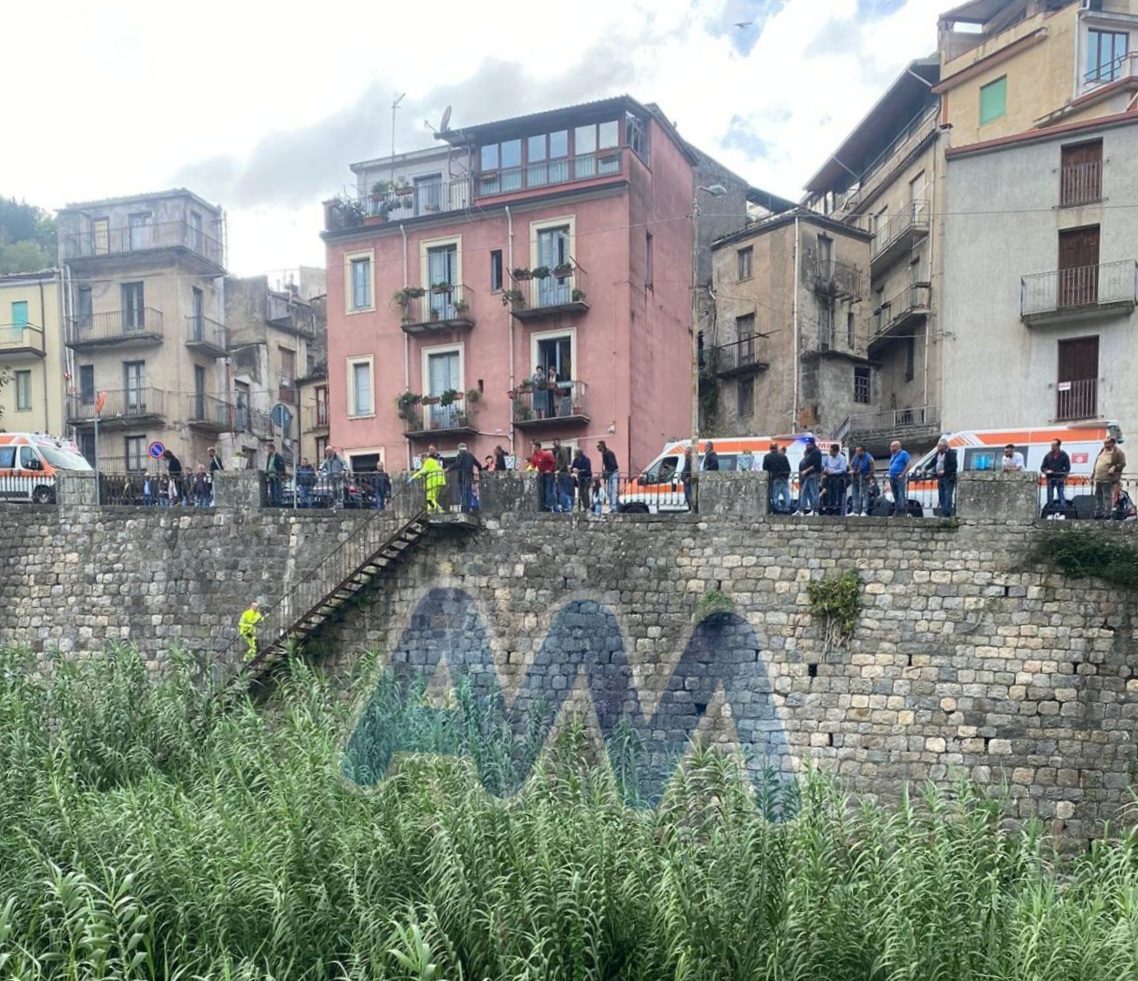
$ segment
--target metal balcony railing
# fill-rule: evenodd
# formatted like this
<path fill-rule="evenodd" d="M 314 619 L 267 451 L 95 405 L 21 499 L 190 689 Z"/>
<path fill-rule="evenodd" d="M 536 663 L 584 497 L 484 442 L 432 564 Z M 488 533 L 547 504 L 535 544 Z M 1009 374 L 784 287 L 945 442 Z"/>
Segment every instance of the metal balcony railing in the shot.
<path fill-rule="evenodd" d="M 400 410 L 405 435 L 423 435 L 453 433 L 475 433 L 474 416 L 477 414 L 479 403 L 467 400 L 462 393 L 457 393 L 452 401 L 444 405 L 435 397 L 429 397 L 429 401 L 406 406 Z"/>
<path fill-rule="evenodd" d="M 844 296 L 856 299 L 860 297 L 861 269 L 855 265 L 838 260 L 821 256 L 814 248 L 807 248 L 804 253 L 804 261 L 802 265 L 803 280 L 815 291 L 830 296 Z"/>
<path fill-rule="evenodd" d="M 547 275 L 514 281 L 513 292 L 510 296 L 512 313 L 519 319 L 533 318 L 557 312 L 588 310 L 586 274 L 582 268 L 572 264 L 550 269 Z"/>
<path fill-rule="evenodd" d="M 881 226 L 876 229 L 871 251 L 871 258 L 877 259 L 893 249 L 927 234 L 929 229 L 929 207 L 927 201 L 912 201 L 904 210 L 890 218 Z"/>
<path fill-rule="evenodd" d="M 99 312 L 86 317 L 73 319 L 70 325 L 68 345 L 77 346 L 113 343 L 132 340 L 161 340 L 164 333 L 164 318 L 161 311 L 147 306 L 120 310 Z"/>
<path fill-rule="evenodd" d="M 218 432 L 230 432 L 237 431 L 238 413 L 234 405 L 219 398 L 201 393 L 192 393 L 186 397 L 186 421 L 191 425 L 208 428 Z"/>
<path fill-rule="evenodd" d="M 710 348 L 707 364 L 709 371 L 722 377 L 752 373 L 767 369 L 770 365 L 761 357 L 759 337 L 750 336 Z"/>
<path fill-rule="evenodd" d="M 120 420 L 165 416 L 165 392 L 151 387 L 138 387 L 104 392 L 106 400 L 102 410 L 98 415 L 101 423 Z M 92 423 L 96 417 L 96 397 L 93 392 L 85 395 L 73 396 L 68 399 L 68 421 L 74 423 Z"/>
<path fill-rule="evenodd" d="M 1025 276 L 1021 280 L 1021 318 L 1028 321 L 1070 311 L 1119 306 L 1134 306 L 1138 298 L 1138 262 L 1132 259 L 1109 263 L 1061 269 Z"/>
<path fill-rule="evenodd" d="M 423 295 L 404 300 L 402 322 L 404 329 L 411 333 L 429 331 L 433 326 L 452 327 L 457 324 L 473 325 L 473 318 L 470 311 L 470 290 L 462 284 L 436 284 L 426 289 Z"/>
<path fill-rule="evenodd" d="M 112 226 L 106 229 L 92 230 L 64 235 L 60 243 L 62 260 L 68 260 L 126 254 L 169 248 L 181 248 L 204 258 L 218 267 L 224 266 L 224 256 L 221 242 L 198 227 L 183 219 L 132 226 Z"/>
<path fill-rule="evenodd" d="M 186 334 L 187 344 L 212 349 L 223 352 L 227 351 L 227 331 L 224 325 L 206 316 L 188 315 L 186 319 L 187 332 Z"/>
<path fill-rule="evenodd" d="M 1097 418 L 1097 378 L 1085 379 L 1057 383 L 1057 398 L 1056 421 L 1068 421 Z"/>
<path fill-rule="evenodd" d="M 934 428 L 940 425 L 939 406 L 914 406 L 853 415 L 848 420 L 848 432 L 853 435 L 873 432 L 902 430 L 908 427 Z"/>
<path fill-rule="evenodd" d="M 532 163 L 528 165 L 481 172 L 476 176 L 476 195 L 482 197 L 513 193 L 621 174 L 623 166 L 623 149 L 615 147 L 596 152 L 558 159 Z"/>
<path fill-rule="evenodd" d="M 1111 61 L 1090 67 L 1083 75 L 1083 87 L 1084 91 L 1127 78 L 1138 77 L 1138 51 L 1131 51 Z"/>
<path fill-rule="evenodd" d="M 12 356 L 23 354 L 45 355 L 45 348 L 44 332 L 41 327 L 31 324 L 0 324 L 0 354 Z"/>
<path fill-rule="evenodd" d="M 1061 167 L 1060 207 L 1075 206 L 1101 201 L 1102 196 L 1102 160 L 1093 160 Z"/>
<path fill-rule="evenodd" d="M 325 203 L 325 230 L 333 231 L 368 223 L 392 221 L 397 222 L 466 210 L 471 206 L 471 179 L 467 177 L 448 181 L 429 181 L 392 188 L 387 181 L 380 182 L 380 190 L 349 191 Z"/>
<path fill-rule="evenodd" d="M 571 380 L 536 387 L 528 386 L 517 389 L 513 394 L 513 422 L 518 425 L 580 421 L 588 421 L 587 398 L 587 384 L 578 380 Z"/>
<path fill-rule="evenodd" d="M 939 101 L 934 101 L 934 105 L 924 108 L 911 119 L 889 145 L 876 156 L 862 171 L 859 179 L 839 198 L 837 211 L 846 214 L 859 206 L 862 200 L 868 196 L 891 171 L 889 166 L 892 162 L 904 159 L 921 143 L 935 134 L 938 130 L 940 108 Z"/>
<path fill-rule="evenodd" d="M 327 429 L 329 425 L 329 411 L 327 403 L 318 403 L 304 407 L 303 416 L 303 425 L 304 431 L 310 431 L 318 429 Z"/>
<path fill-rule="evenodd" d="M 927 313 L 929 308 L 931 288 L 929 283 L 918 283 L 906 287 L 873 311 L 873 337 L 879 337 L 889 333 L 891 329 L 914 314 Z"/>

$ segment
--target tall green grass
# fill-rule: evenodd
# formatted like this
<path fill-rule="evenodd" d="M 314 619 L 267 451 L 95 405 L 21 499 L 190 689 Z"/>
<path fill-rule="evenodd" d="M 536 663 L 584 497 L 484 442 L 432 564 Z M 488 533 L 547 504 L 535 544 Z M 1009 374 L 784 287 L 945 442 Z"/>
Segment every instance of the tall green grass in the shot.
<path fill-rule="evenodd" d="M 469 764 L 450 758 L 409 757 L 371 793 L 353 792 L 339 774 L 348 711 L 313 673 L 296 667 L 271 706 L 219 715 L 195 663 L 180 657 L 163 680 L 152 681 L 135 655 L 120 650 L 97 662 L 58 663 L 47 680 L 17 651 L 0 657 L 0 978 L 135 979 L 670 979 L 1079 981 L 1138 977 L 1138 839 L 1132 832 L 1058 868 L 1039 829 L 1006 831 L 998 805 L 967 789 L 923 796 L 892 807 L 853 806 L 832 784 L 813 776 L 771 809 L 796 812 L 783 822 L 766 821 L 731 758 L 700 750 L 678 773 L 656 810 L 626 808 L 613 769 L 593 764 L 596 754 L 579 725 L 565 725 L 519 797 L 504 804 L 483 791 Z M 470 739 L 496 740 L 495 726 L 482 717 L 466 727 Z M 392 717 L 414 725 L 409 707 L 392 705 Z M 489 744 L 483 762 L 511 752 Z"/>

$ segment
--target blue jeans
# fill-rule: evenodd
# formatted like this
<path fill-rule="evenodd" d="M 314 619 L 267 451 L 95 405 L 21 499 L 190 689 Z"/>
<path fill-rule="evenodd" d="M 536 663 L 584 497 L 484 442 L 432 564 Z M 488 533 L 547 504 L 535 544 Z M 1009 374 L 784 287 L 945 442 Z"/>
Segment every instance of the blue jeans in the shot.
<path fill-rule="evenodd" d="M 908 516 L 907 497 L 907 478 L 904 474 L 900 476 L 889 476 L 889 482 L 893 497 L 893 506 L 892 515 L 900 514 L 904 516 Z"/>
<path fill-rule="evenodd" d="M 952 476 L 942 476 L 937 479 L 939 509 L 942 517 L 951 517 L 954 513 L 954 500 L 956 477 Z"/>
<path fill-rule="evenodd" d="M 787 512 L 791 506 L 791 497 L 788 477 L 772 477 L 770 485 L 770 502 L 772 511 Z"/>
<path fill-rule="evenodd" d="M 606 492 L 608 497 L 610 512 L 616 511 L 618 507 L 618 488 L 619 476 L 617 473 L 605 474 Z"/>
<path fill-rule="evenodd" d="M 870 479 L 867 474 L 854 474 L 851 482 L 852 498 L 852 505 L 851 514 L 857 515 L 869 512 L 869 497 Z"/>
<path fill-rule="evenodd" d="M 461 512 L 469 512 L 473 510 L 473 483 L 472 478 L 460 474 L 459 481 L 459 491 Z M 384 504 L 380 504 L 381 510 Z"/>
<path fill-rule="evenodd" d="M 554 480 L 554 475 L 551 473 L 539 473 L 539 480 L 541 509 L 551 511 L 555 508 Z"/>
<path fill-rule="evenodd" d="M 1065 477 L 1060 477 L 1056 478 L 1048 478 L 1047 483 L 1047 510 L 1051 513 L 1057 513 L 1062 511 L 1066 503 L 1065 494 Z M 1053 503 L 1058 506 L 1053 509 Z"/>
<path fill-rule="evenodd" d="M 798 505 L 798 510 L 802 512 L 808 510 L 817 512 L 819 504 L 819 479 L 817 474 L 810 474 L 802 479 Z"/>

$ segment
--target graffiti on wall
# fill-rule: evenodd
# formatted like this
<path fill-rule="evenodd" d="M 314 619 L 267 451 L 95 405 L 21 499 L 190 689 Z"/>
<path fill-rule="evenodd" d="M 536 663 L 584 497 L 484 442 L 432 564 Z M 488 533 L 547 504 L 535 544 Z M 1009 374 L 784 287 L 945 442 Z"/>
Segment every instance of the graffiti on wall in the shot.
<path fill-rule="evenodd" d="M 382 780 L 396 754 L 431 752 L 473 756 L 483 785 L 501 797 L 519 791 L 576 686 L 585 688 L 610 765 L 627 770 L 630 745 L 635 747 L 637 774 L 625 798 L 631 803 L 653 803 L 710 713 L 725 706 L 754 782 L 790 776 L 793 768 L 788 743 L 755 631 L 735 613 L 717 613 L 697 623 L 669 677 L 649 683 L 650 665 L 633 665 L 615 613 L 593 600 L 571 600 L 553 616 L 545 638 L 526 657 L 508 705 L 492 652 L 488 627 L 473 599 L 460 589 L 438 588 L 423 596 L 401 634 L 382 677 L 358 721 L 346 749 L 342 772 L 356 784 L 369 785 Z M 457 704 L 433 705 L 422 696 L 425 679 L 437 677 L 441 670 L 459 695 Z M 509 759 L 504 766 L 501 748 L 492 757 L 478 758 L 486 745 L 504 746 Z"/>

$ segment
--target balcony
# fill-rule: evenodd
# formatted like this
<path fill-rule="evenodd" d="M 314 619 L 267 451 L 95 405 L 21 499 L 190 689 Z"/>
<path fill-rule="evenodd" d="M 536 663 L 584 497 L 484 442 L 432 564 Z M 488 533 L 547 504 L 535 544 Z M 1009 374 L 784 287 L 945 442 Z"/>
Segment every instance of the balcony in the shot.
<path fill-rule="evenodd" d="M 880 459 L 888 456 L 889 444 L 894 440 L 901 440 L 910 452 L 933 445 L 941 434 L 939 408 L 935 406 L 917 406 L 874 412 L 851 416 L 846 437 L 847 446 L 864 445 L 872 454 Z"/>
<path fill-rule="evenodd" d="M 815 292 L 821 295 L 834 298 L 845 297 L 855 300 L 860 299 L 861 269 L 855 265 L 823 256 L 814 248 L 807 248 L 804 252 L 804 260 L 802 266 L 803 281 Z"/>
<path fill-rule="evenodd" d="M 869 351 L 871 355 L 891 339 L 904 336 L 926 320 L 929 313 L 931 288 L 929 283 L 915 283 L 904 289 L 874 311 L 873 332 L 869 342 Z"/>
<path fill-rule="evenodd" d="M 1131 51 L 1111 61 L 1100 65 L 1095 65 L 1083 74 L 1081 88 L 1080 97 L 1100 87 L 1118 82 L 1131 81 L 1138 78 L 1138 51 Z"/>
<path fill-rule="evenodd" d="M 14 360 L 26 358 L 45 358 L 44 333 L 41 327 L 29 324 L 15 325 L 0 325 L 0 356 L 7 360 Z"/>
<path fill-rule="evenodd" d="M 1138 261 L 1128 259 L 1111 263 L 1069 268 L 1026 276 L 1021 279 L 1021 318 L 1028 327 L 1083 320 L 1131 312 L 1138 301 Z"/>
<path fill-rule="evenodd" d="M 900 131 L 891 143 L 883 150 L 862 170 L 860 179 L 851 186 L 838 202 L 838 211 L 844 215 L 852 214 L 884 184 L 894 176 L 898 168 L 913 158 L 939 131 L 940 115 L 939 100 L 934 99 L 931 107 L 922 108 Z"/>
<path fill-rule="evenodd" d="M 1071 207 L 1100 202 L 1102 198 L 1102 160 L 1090 160 L 1079 163 L 1066 165 L 1061 168 L 1060 207 Z"/>
<path fill-rule="evenodd" d="M 513 316 L 520 321 L 529 321 L 565 314 L 577 314 L 589 311 L 584 270 L 574 264 L 550 270 L 548 275 L 535 276 L 529 274 L 514 279 L 514 287 L 503 294 Z"/>
<path fill-rule="evenodd" d="M 222 358 L 227 356 L 227 332 L 224 325 L 207 317 L 190 315 L 186 317 L 187 332 L 186 347 L 190 350 L 211 358 Z"/>
<path fill-rule="evenodd" d="M 328 405 L 326 402 L 304 407 L 302 415 L 302 431 L 306 433 L 325 432 L 329 429 L 329 414 Z"/>
<path fill-rule="evenodd" d="M 235 406 L 218 398 L 201 394 L 191 394 L 186 397 L 187 404 L 185 421 L 190 428 L 200 432 L 216 435 L 238 431 L 238 414 Z"/>
<path fill-rule="evenodd" d="M 711 347 L 707 368 L 721 379 L 751 376 L 769 368 L 769 363 L 759 357 L 759 340 L 752 335 L 727 344 Z"/>
<path fill-rule="evenodd" d="M 325 229 L 332 232 L 361 226 L 403 222 L 469 210 L 471 203 L 471 181 L 469 177 L 448 181 L 432 181 L 392 188 L 385 182 L 379 182 L 382 189 L 363 194 L 349 194 L 325 202 Z"/>
<path fill-rule="evenodd" d="M 164 319 L 161 311 L 148 307 L 103 312 L 72 320 L 66 346 L 75 349 L 116 346 L 139 346 L 161 344 L 164 338 Z"/>
<path fill-rule="evenodd" d="M 283 403 L 290 405 L 296 405 L 298 400 L 297 391 L 295 380 L 292 376 L 284 373 L 278 373 L 278 382 L 277 401 Z"/>
<path fill-rule="evenodd" d="M 539 431 L 543 429 L 558 429 L 568 426 L 589 424 L 589 417 L 587 411 L 587 386 L 584 382 L 575 380 L 562 382 L 536 389 L 530 386 L 524 386 L 511 393 L 513 404 L 512 416 L 514 425 L 521 429 Z"/>
<path fill-rule="evenodd" d="M 1057 404 L 1055 422 L 1067 422 L 1094 419 L 1098 417 L 1097 394 L 1097 378 L 1061 382 L 1057 383 Z"/>
<path fill-rule="evenodd" d="M 106 402 L 101 413 L 96 413 L 95 395 L 71 397 L 68 401 L 67 418 L 69 424 L 80 426 L 93 425 L 97 416 L 101 428 L 126 428 L 148 424 L 164 424 L 166 415 L 165 392 L 149 387 L 140 387 L 123 390 L 105 392 Z"/>
<path fill-rule="evenodd" d="M 250 408 L 247 404 L 243 404 L 239 401 L 234 408 L 234 432 L 247 433 L 264 438 L 276 438 L 277 432 L 268 413 L 260 410 Z"/>
<path fill-rule="evenodd" d="M 466 399 L 462 393 L 454 393 L 450 404 L 442 404 L 440 397 L 426 397 L 418 403 L 401 406 L 400 413 L 404 423 L 403 430 L 406 437 L 410 439 L 444 437 L 474 436 L 478 433 L 473 419 L 478 410 L 479 402 Z"/>
<path fill-rule="evenodd" d="M 914 247 L 928 236 L 930 207 L 927 201 L 913 201 L 903 212 L 888 219 L 883 226 L 878 227 L 871 246 L 871 272 L 875 273 L 903 257 L 908 257 Z"/>
<path fill-rule="evenodd" d="M 402 330 L 409 335 L 428 335 L 439 332 L 454 330 L 466 330 L 472 328 L 475 322 L 469 308 L 470 290 L 461 284 L 438 285 L 426 290 L 419 288 L 406 288 L 396 293 L 396 299 L 402 306 Z"/>
<path fill-rule="evenodd" d="M 478 200 L 522 194 L 535 196 L 540 192 L 570 184 L 607 182 L 616 177 L 620 177 L 625 173 L 624 150 L 617 146 L 597 152 L 577 155 L 573 157 L 537 162 L 524 166 L 481 172 L 475 177 L 475 195 Z"/>
<path fill-rule="evenodd" d="M 62 235 L 60 242 L 61 259 L 68 262 L 77 263 L 114 257 L 126 257 L 170 249 L 201 261 L 197 264 L 205 274 L 224 273 L 224 254 L 221 242 L 187 221 L 175 220 L 129 227 L 119 226 Z"/>

